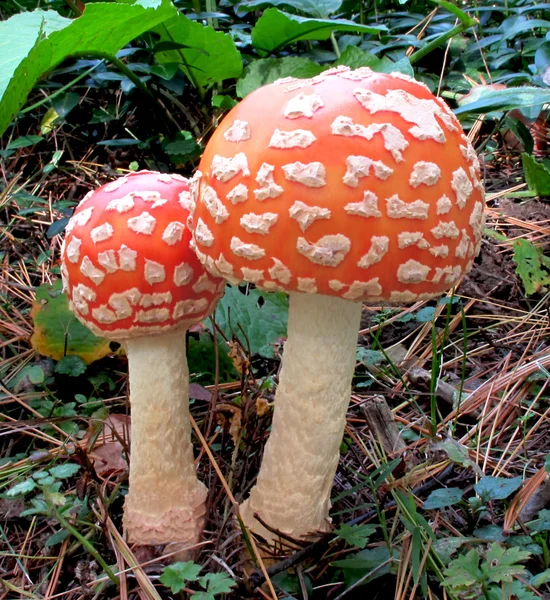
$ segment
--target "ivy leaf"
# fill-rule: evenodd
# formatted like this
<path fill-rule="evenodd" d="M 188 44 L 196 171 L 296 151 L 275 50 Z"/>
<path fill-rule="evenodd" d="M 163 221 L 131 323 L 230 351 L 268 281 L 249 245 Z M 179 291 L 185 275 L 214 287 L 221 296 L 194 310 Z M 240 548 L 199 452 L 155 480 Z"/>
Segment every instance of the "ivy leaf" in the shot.
<path fill-rule="evenodd" d="M 353 525 L 351 526 L 344 523 L 335 532 L 337 536 L 347 542 L 351 546 L 361 549 L 365 548 L 370 536 L 376 531 L 377 526 L 371 525 Z"/>
<path fill-rule="evenodd" d="M 289 77 L 304 79 L 316 76 L 324 70 L 322 66 L 315 62 L 303 57 L 285 57 L 281 58 L 269 58 L 256 60 L 246 67 L 242 76 L 237 83 L 237 95 L 241 98 L 243 98 L 256 89 L 262 86 L 275 81 L 280 78 Z"/>
<path fill-rule="evenodd" d="M 155 28 L 155 33 L 160 36 L 160 43 L 167 42 L 180 45 L 179 49 L 164 50 L 155 54 L 157 61 L 162 64 L 167 63 L 177 63 L 181 69 L 194 85 L 203 86 L 222 81 L 226 79 L 239 77 L 242 71 L 242 58 L 230 35 L 214 29 L 210 26 L 204 26 L 200 22 L 192 21 L 183 14 L 179 14 Z"/>
<path fill-rule="evenodd" d="M 550 196 L 550 171 L 544 163 L 538 161 L 532 156 L 526 153 L 522 153 L 522 163 L 526 181 L 530 190 L 534 192 L 539 196 Z"/>
<path fill-rule="evenodd" d="M 527 295 L 533 294 L 539 291 L 541 287 L 546 286 L 550 284 L 550 258 L 544 255 L 542 251 L 526 239 L 519 239 L 514 241 L 513 248 L 513 259 L 516 264 L 516 272 L 521 279 Z"/>
<path fill-rule="evenodd" d="M 512 478 L 507 478 L 487 476 L 479 481 L 474 487 L 475 491 L 479 494 L 484 501 L 502 500 L 507 498 L 520 487 L 522 483 L 522 479 L 520 476 Z"/>
<path fill-rule="evenodd" d="M 76 474 L 80 469 L 80 465 L 73 463 L 67 463 L 62 465 L 57 465 L 49 469 L 51 475 L 58 479 L 65 479 L 70 477 Z"/>
<path fill-rule="evenodd" d="M 206 593 L 213 596 L 217 594 L 229 593 L 236 583 L 227 573 L 220 572 L 218 573 L 209 573 L 199 578 L 199 582 L 202 587 L 206 589 Z M 196 593 L 193 597 L 197 597 Z"/>
<path fill-rule="evenodd" d="M 55 368 L 55 372 L 59 374 L 66 375 L 73 377 L 77 377 L 81 375 L 86 371 L 87 367 L 84 361 L 78 356 L 72 355 L 68 355 L 70 356 L 65 356 L 56 364 Z"/>
<path fill-rule="evenodd" d="M 105 54 L 114 55 L 129 42 L 174 14 L 176 9 L 169 0 L 146 0 L 134 4 L 112 3 L 89 3 L 82 16 L 72 20 L 63 17 L 54 11 L 42 11 L 22 12 L 0 23 L 0 136 L 6 128 L 26 99 L 32 88 L 41 76 L 68 58 L 78 54 L 98 52 Z"/>
<path fill-rule="evenodd" d="M 334 31 L 348 31 L 362 33 L 375 34 L 388 28 L 384 26 L 370 26 L 358 24 L 350 20 L 340 19 L 329 19 L 307 18 L 287 13 L 274 8 L 266 9 L 253 29 L 251 35 L 252 43 L 256 48 L 269 52 L 276 51 L 285 46 L 301 40 L 327 40 Z"/>
<path fill-rule="evenodd" d="M 65 94 L 54 99 L 52 103 L 53 108 L 59 117 L 65 118 L 75 106 L 77 106 L 81 99 L 80 95 L 73 92 L 70 92 Z"/>
<path fill-rule="evenodd" d="M 177 562 L 169 566 L 165 567 L 162 574 L 159 578 L 159 580 L 164 586 L 169 587 L 174 594 L 179 592 L 184 589 L 189 581 L 195 581 L 198 579 L 201 566 L 197 565 L 192 561 L 185 562 Z"/>
<path fill-rule="evenodd" d="M 453 505 L 461 501 L 463 491 L 461 489 L 454 487 L 446 488 L 435 490 L 431 493 L 429 495 L 423 505 L 423 509 L 427 510 L 438 509 Z"/>
<path fill-rule="evenodd" d="M 238 287 L 227 286 L 224 297 L 220 300 L 216 312 L 216 323 L 230 340 L 234 333 L 242 342 L 246 349 L 248 341 L 252 355 L 257 354 L 267 358 L 274 358 L 273 345 L 277 339 L 286 336 L 288 316 L 288 301 L 286 295 L 278 292 L 267 293 L 255 289 L 249 290 L 248 294 L 243 294 Z"/>

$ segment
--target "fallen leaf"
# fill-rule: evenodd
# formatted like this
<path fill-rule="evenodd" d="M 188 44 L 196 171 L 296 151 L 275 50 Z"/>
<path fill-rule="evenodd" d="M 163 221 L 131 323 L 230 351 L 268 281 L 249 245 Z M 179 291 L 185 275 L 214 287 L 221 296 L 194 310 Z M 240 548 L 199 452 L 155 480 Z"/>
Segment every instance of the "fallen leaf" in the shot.
<path fill-rule="evenodd" d="M 201 385 L 196 383 L 191 383 L 189 386 L 189 397 L 194 399 L 203 401 L 210 402 L 213 396 L 212 392 L 207 389 Z"/>
<path fill-rule="evenodd" d="M 89 448 L 89 457 L 93 464 L 98 475 L 104 475 L 114 472 L 127 470 L 128 464 L 125 455 L 130 443 L 131 430 L 130 425 L 130 416 L 119 414 L 111 414 L 107 418 L 103 423 L 101 431 L 97 438 L 93 447 Z M 92 431 L 98 431 L 95 426 L 87 435 L 89 445 L 92 441 L 93 436 Z"/>

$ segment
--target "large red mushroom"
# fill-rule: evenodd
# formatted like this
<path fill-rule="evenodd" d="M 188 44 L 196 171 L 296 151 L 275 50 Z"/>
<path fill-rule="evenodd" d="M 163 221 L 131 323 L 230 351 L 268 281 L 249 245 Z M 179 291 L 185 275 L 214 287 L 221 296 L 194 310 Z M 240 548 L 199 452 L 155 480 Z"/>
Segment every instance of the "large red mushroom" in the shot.
<path fill-rule="evenodd" d="M 362 304 L 405 304 L 437 297 L 456 284 L 470 268 L 480 247 L 484 218 L 484 199 L 477 156 L 452 111 L 424 85 L 405 75 L 375 73 L 366 67 L 353 71 L 341 66 L 308 80 L 284 79 L 254 91 L 228 114 L 206 146 L 194 186 L 194 236 L 198 257 L 210 272 L 234 282 L 248 281 L 266 290 L 285 290 L 290 296 L 288 335 L 275 402 L 274 420 L 257 483 L 240 509 L 245 524 L 269 540 L 274 535 L 255 518 L 256 512 L 270 527 L 297 538 L 330 529 L 330 496 L 349 404 Z"/>
<path fill-rule="evenodd" d="M 129 485 L 124 511 L 124 524 L 128 540 L 141 545 L 180 544 L 184 546 L 198 542 L 204 523 L 206 488 L 197 478 L 194 463 L 188 405 L 189 378 L 186 355 L 186 330 L 203 319 L 212 311 L 223 292 L 224 282 L 206 272 L 190 248 L 191 234 L 187 225 L 189 188 L 187 180 L 180 176 L 144 171 L 130 174 L 101 187 L 87 195 L 77 208 L 67 227 L 62 256 L 63 281 L 72 309 L 79 320 L 96 334 L 123 343 L 128 357 L 132 428 Z"/>

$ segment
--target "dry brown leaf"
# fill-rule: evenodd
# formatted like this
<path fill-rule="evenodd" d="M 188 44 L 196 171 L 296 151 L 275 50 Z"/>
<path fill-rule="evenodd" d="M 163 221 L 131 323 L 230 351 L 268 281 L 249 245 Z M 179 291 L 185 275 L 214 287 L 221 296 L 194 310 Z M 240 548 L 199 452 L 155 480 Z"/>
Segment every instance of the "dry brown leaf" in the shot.
<path fill-rule="evenodd" d="M 112 414 L 104 421 L 101 432 L 97 438 L 89 454 L 89 458 L 93 463 L 99 476 L 114 472 L 127 470 L 128 464 L 125 455 L 130 443 L 130 416 L 119 414 Z M 88 440 L 91 442 L 91 435 Z"/>

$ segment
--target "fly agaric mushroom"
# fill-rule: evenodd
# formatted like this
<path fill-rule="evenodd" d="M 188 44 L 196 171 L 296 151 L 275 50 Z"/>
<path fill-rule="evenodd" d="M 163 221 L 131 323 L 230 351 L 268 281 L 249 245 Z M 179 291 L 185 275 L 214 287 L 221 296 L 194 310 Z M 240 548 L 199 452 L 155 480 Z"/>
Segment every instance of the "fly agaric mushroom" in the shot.
<path fill-rule="evenodd" d="M 477 156 L 452 111 L 424 85 L 400 73 L 384 74 L 338 67 L 308 80 L 284 79 L 254 91 L 228 114 L 206 146 L 195 181 L 191 181 L 194 236 L 198 257 L 210 272 L 234 282 L 249 281 L 266 290 L 284 290 L 290 294 L 288 331 L 272 427 L 257 482 L 240 511 L 246 525 L 270 541 L 275 536 L 253 516 L 256 512 L 267 525 L 295 538 L 329 529 L 330 492 L 337 465 L 351 388 L 362 303 L 399 305 L 436 297 L 457 283 L 470 268 L 480 246 L 484 219 L 484 199 Z"/>
<path fill-rule="evenodd" d="M 191 234 L 186 224 L 189 214 L 186 206 L 189 189 L 187 180 L 180 176 L 144 171 L 130 174 L 90 192 L 78 206 L 67 227 L 62 256 L 62 276 L 72 309 L 82 323 L 98 335 L 124 343 L 128 357 L 132 416 L 132 440 L 128 495 L 125 502 L 124 525 L 129 541 L 145 545 L 176 543 L 186 545 L 195 543 L 201 534 L 205 511 L 206 487 L 198 480 L 195 472 L 188 404 L 189 377 L 186 356 L 186 330 L 209 314 L 222 294 L 224 281 L 208 275 L 190 248 Z"/>

